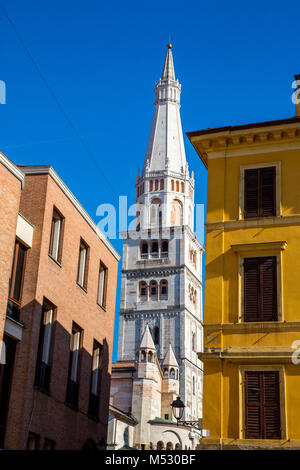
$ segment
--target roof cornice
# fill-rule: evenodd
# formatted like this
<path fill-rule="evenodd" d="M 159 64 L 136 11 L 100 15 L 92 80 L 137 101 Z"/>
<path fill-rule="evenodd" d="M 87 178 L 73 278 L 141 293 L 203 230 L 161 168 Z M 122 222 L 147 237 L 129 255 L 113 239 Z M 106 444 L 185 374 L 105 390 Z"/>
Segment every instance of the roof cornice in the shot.
<path fill-rule="evenodd" d="M 22 170 L 25 175 L 48 175 L 52 178 L 62 191 L 88 224 L 98 236 L 108 249 L 118 262 L 121 257 L 103 233 L 98 227 L 73 194 L 62 180 L 51 166 L 21 166 Z"/>
<path fill-rule="evenodd" d="M 4 154 L 0 151 L 0 163 L 1 163 L 18 179 L 21 183 L 22 189 L 24 186 L 25 178 L 25 174 Z"/>

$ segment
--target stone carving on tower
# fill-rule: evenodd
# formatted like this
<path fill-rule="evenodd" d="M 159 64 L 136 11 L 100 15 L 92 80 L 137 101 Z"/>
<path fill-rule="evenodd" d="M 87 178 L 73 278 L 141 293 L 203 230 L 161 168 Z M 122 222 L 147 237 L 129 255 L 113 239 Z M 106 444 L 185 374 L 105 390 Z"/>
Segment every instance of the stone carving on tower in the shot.
<path fill-rule="evenodd" d="M 163 371 L 166 365 L 164 361 L 165 357 L 171 358 L 174 364 L 169 364 L 178 376 L 174 378 L 175 382 L 179 379 L 179 393 L 186 406 L 185 413 L 185 420 L 196 420 L 202 418 L 202 367 L 197 355 L 202 349 L 202 258 L 203 248 L 193 232 L 194 224 L 194 191 L 195 187 L 194 174 L 190 178 L 185 152 L 180 114 L 180 104 L 181 86 L 175 75 L 171 45 L 169 43 L 161 77 L 155 86 L 155 110 L 142 173 L 136 177 L 136 201 L 139 215 L 136 226 L 135 236 L 129 232 L 124 233 L 121 297 L 119 328 L 118 362 L 138 360 L 137 353 L 141 354 L 140 345 L 142 336 L 148 326 L 155 348 L 155 353 Z"/>

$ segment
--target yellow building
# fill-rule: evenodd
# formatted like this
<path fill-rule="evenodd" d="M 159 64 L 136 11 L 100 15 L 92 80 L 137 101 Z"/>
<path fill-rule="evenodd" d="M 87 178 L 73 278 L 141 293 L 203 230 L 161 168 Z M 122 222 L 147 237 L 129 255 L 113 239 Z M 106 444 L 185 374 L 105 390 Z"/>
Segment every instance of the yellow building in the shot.
<path fill-rule="evenodd" d="M 188 133 L 188 137 L 208 170 L 207 217 L 204 329 L 204 351 L 198 354 L 204 364 L 204 379 L 203 428 L 209 430 L 209 435 L 201 440 L 200 448 L 239 448 L 300 447 L 300 367 L 298 357 L 300 341 L 300 108 L 296 109 L 296 117 L 282 120 L 204 130 Z"/>

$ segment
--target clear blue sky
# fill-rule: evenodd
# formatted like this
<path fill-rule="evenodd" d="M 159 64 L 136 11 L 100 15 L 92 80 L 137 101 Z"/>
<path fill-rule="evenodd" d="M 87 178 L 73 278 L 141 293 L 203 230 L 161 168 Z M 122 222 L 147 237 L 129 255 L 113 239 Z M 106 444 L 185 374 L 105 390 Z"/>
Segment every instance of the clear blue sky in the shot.
<path fill-rule="evenodd" d="M 299 35 L 300 4 L 274 1 L 187 1 L 159 2 L 123 1 L 107 2 L 96 0 L 51 0 L 46 1 L 0 0 L 39 67 L 68 115 L 87 144 L 98 166 L 89 157 L 67 122 L 27 56 L 15 33 L 0 9 L 0 79 L 7 83 L 7 105 L 0 105 L 0 149 L 17 164 L 51 164 L 97 223 L 96 207 L 103 202 L 115 203 L 117 194 L 128 195 L 130 203 L 134 201 L 134 187 L 137 168 L 142 166 L 152 119 L 154 98 L 154 84 L 160 76 L 169 35 L 172 41 L 176 75 L 182 84 L 182 102 L 181 115 L 184 132 L 204 128 L 290 117 L 295 113 L 291 99 L 293 74 L 300 72 Z M 196 179 L 196 202 L 204 204 L 206 191 L 206 174 L 192 146 L 186 138 L 187 157 Z M 121 254 L 121 241 L 112 241 Z M 101 170 L 111 182 L 114 192 L 103 177 Z M 116 311 L 119 307 L 119 289 Z"/>

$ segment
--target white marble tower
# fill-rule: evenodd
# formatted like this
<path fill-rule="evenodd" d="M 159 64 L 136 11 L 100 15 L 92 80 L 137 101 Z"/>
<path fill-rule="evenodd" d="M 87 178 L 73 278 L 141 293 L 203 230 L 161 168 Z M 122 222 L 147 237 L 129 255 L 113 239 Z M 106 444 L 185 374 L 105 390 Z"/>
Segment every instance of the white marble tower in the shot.
<path fill-rule="evenodd" d="M 175 76 L 171 46 L 169 43 L 161 78 L 155 86 L 155 108 L 151 131 L 142 174 L 137 176 L 136 187 L 136 200 L 139 217 L 136 223 L 136 229 L 124 233 L 121 297 L 119 335 L 118 361 L 126 361 L 135 360 L 146 325 L 150 328 L 157 352 L 157 356 L 161 364 L 171 344 L 179 365 L 180 395 L 186 405 L 185 420 L 196 420 L 202 417 L 202 365 L 197 356 L 197 351 L 202 351 L 202 256 L 203 248 L 193 232 L 194 222 L 194 176 L 190 176 L 185 154 L 180 114 L 180 102 L 181 86 Z"/>

